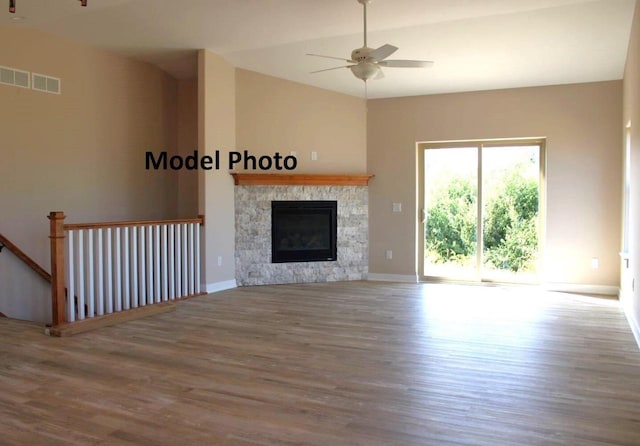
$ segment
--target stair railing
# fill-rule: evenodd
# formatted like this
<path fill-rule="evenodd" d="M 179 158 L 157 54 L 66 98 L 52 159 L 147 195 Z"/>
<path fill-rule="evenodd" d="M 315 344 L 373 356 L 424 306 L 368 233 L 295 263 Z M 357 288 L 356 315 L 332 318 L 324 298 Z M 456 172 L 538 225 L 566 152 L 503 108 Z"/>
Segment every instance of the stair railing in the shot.
<path fill-rule="evenodd" d="M 2 250 L 2 248 L 6 248 L 22 261 L 41 277 L 48 282 L 51 282 L 51 275 L 42 267 L 7 238 L 0 233 L 0 253 Z"/>
<path fill-rule="evenodd" d="M 60 327 L 94 320 L 105 326 L 104 319 L 128 312 L 139 312 L 144 308 L 202 294 L 200 282 L 201 257 L 200 250 L 200 232 L 205 220 L 203 216 L 190 219 L 69 224 L 63 223 L 66 217 L 63 212 L 51 212 L 48 217 L 50 221 L 52 300 L 52 312 L 53 334 L 61 335 Z"/>

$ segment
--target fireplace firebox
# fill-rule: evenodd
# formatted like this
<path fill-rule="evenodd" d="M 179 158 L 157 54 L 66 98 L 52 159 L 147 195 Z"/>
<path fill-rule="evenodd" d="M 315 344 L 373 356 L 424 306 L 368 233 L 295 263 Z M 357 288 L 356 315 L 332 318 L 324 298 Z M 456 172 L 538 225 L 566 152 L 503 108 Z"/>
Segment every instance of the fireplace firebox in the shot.
<path fill-rule="evenodd" d="M 336 261 L 337 257 L 337 201 L 272 201 L 272 263 L 301 262 Z"/>

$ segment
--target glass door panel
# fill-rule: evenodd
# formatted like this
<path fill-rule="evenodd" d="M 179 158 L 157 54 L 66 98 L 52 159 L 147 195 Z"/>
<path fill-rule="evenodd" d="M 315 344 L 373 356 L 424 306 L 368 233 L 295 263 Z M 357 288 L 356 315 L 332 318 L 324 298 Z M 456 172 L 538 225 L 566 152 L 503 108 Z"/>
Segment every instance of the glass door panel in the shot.
<path fill-rule="evenodd" d="M 524 146 L 482 147 L 482 154 L 482 279 L 501 282 L 535 282 L 539 256 L 539 239 L 540 146 L 536 145 Z"/>
<path fill-rule="evenodd" d="M 425 150 L 424 157 L 424 267 L 423 276 L 471 280 L 478 280 L 478 224 L 478 147 L 462 147 Z"/>

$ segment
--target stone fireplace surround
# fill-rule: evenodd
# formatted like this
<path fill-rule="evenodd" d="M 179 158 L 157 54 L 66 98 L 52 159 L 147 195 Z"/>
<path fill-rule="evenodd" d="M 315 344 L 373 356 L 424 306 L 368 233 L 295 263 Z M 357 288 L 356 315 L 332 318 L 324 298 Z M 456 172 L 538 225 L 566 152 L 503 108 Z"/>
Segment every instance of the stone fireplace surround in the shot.
<path fill-rule="evenodd" d="M 235 181 L 235 252 L 236 282 L 240 286 L 337 281 L 366 279 L 368 268 L 368 194 L 367 185 L 371 175 L 297 175 L 233 174 Z M 275 200 L 337 200 L 337 243 L 338 261 L 271 263 L 271 203 Z"/>

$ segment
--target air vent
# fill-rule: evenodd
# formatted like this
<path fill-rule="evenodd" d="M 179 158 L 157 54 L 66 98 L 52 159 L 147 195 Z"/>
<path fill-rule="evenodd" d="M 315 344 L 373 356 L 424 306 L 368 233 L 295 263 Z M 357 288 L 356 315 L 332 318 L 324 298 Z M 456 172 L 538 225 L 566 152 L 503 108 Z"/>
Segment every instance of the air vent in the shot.
<path fill-rule="evenodd" d="M 29 81 L 30 77 L 28 72 L 8 67 L 0 66 L 0 83 L 10 85 L 26 88 L 30 88 Z"/>
<path fill-rule="evenodd" d="M 32 73 L 32 89 L 35 90 L 50 93 L 57 94 L 61 94 L 61 79 L 36 73 Z"/>

